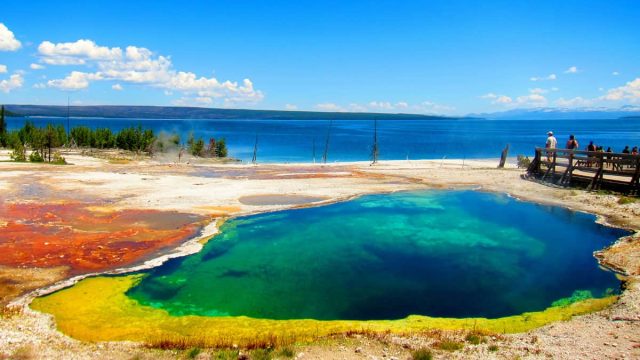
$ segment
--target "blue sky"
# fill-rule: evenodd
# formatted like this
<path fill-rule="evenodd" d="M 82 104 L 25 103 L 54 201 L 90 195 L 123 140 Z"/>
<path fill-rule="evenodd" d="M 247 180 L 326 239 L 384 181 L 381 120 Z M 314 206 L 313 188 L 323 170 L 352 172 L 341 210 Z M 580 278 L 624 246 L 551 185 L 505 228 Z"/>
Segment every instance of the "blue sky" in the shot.
<path fill-rule="evenodd" d="M 640 3 L 636 1 L 301 1 L 75 1 L 56 2 L 4 0 L 0 20 L 0 103 L 65 104 L 69 95 L 73 104 L 189 105 L 215 107 L 462 114 L 532 107 L 619 107 L 625 105 L 640 105 Z"/>

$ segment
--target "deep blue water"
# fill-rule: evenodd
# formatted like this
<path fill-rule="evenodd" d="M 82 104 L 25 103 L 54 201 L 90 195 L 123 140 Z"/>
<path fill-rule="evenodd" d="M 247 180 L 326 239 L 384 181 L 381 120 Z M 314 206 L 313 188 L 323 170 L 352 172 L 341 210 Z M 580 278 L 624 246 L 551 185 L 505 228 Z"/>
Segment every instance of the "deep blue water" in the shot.
<path fill-rule="evenodd" d="M 535 146 L 544 146 L 547 131 L 554 131 L 560 144 L 564 144 L 570 134 L 575 134 L 584 149 L 590 140 L 619 152 L 626 145 L 635 146 L 640 145 L 640 122 L 627 120 L 383 120 L 378 122 L 380 160 L 463 158 L 497 158 L 507 143 L 511 146 L 510 156 L 521 154 L 533 156 Z M 258 162 L 313 162 L 313 143 L 315 138 L 316 148 L 316 160 L 321 160 L 329 122 L 320 120 L 175 120 L 71 118 L 71 126 L 82 125 L 93 127 L 108 127 L 114 130 L 138 124 L 156 131 L 177 132 L 185 142 L 190 131 L 206 140 L 210 137 L 226 137 L 230 156 L 247 161 L 251 160 L 256 134 L 258 134 Z M 369 160 L 372 146 L 374 121 L 350 120 L 333 120 L 328 157 L 329 162 Z M 66 118 L 30 118 L 38 125 L 49 123 L 66 124 Z M 23 125 L 25 118 L 8 118 L 8 129 L 14 129 Z"/>
<path fill-rule="evenodd" d="M 411 314 L 451 317 L 499 317 L 546 309 L 559 299 L 571 297 L 578 291 L 598 298 L 618 290 L 620 283 L 612 272 L 601 270 L 592 252 L 606 246 L 628 232 L 594 223 L 595 216 L 557 207 L 518 201 L 505 195 L 466 191 L 418 191 L 364 196 L 355 200 L 325 206 L 255 215 L 231 219 L 221 227 L 221 233 L 206 244 L 202 252 L 186 257 L 172 260 L 148 272 L 148 276 L 127 295 L 145 304 L 166 310 L 172 315 L 239 316 L 279 319 L 311 318 L 320 319 L 399 319 Z"/>

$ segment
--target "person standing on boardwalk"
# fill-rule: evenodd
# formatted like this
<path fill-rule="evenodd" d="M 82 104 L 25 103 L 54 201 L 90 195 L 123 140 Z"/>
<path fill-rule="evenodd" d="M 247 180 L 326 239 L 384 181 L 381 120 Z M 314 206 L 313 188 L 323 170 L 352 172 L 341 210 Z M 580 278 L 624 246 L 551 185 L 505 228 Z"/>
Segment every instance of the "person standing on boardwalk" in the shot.
<path fill-rule="evenodd" d="M 587 147 L 587 151 L 591 152 L 595 152 L 597 150 L 596 145 L 592 142 L 594 141 L 590 141 L 589 145 Z M 589 155 L 590 160 L 587 162 L 587 166 L 591 168 L 594 164 L 594 159 L 593 161 L 594 156 L 593 155 Z"/>
<path fill-rule="evenodd" d="M 570 135 L 569 139 L 566 144 L 566 149 L 573 150 L 575 150 L 579 148 L 579 145 L 574 135 Z"/>
<path fill-rule="evenodd" d="M 546 134 L 548 135 L 546 142 L 545 148 L 548 149 L 555 149 L 557 146 L 557 140 L 554 135 L 552 131 L 550 131 Z M 547 152 L 547 160 L 551 162 L 551 152 Z"/>

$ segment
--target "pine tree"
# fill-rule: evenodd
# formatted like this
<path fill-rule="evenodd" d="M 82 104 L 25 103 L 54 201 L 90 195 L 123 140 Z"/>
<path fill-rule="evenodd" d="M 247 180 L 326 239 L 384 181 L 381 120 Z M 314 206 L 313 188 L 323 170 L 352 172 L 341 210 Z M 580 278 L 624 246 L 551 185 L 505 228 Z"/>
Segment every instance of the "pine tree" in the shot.
<path fill-rule="evenodd" d="M 2 105 L 0 111 L 0 140 L 2 140 L 6 134 L 6 129 L 5 114 L 5 110 L 4 105 Z"/>

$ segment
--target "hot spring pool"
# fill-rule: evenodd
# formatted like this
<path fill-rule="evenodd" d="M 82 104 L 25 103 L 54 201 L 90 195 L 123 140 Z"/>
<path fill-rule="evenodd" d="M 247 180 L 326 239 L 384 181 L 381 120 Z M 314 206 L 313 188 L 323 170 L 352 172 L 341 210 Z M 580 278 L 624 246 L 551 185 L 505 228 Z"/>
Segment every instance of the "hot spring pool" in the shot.
<path fill-rule="evenodd" d="M 625 235 L 625 231 L 596 224 L 594 216 L 560 208 L 518 201 L 507 196 L 471 191 L 421 191 L 364 196 L 355 200 L 318 207 L 284 211 L 232 219 L 222 226 L 220 235 L 208 242 L 202 252 L 188 257 L 172 260 L 153 270 L 126 294 L 144 305 L 165 309 L 172 315 L 237 316 L 276 319 L 398 319 L 413 314 L 441 317 L 500 317 L 541 310 L 564 298 L 588 296 L 600 297 L 619 290 L 619 282 L 613 273 L 600 268 L 592 253 Z"/>

